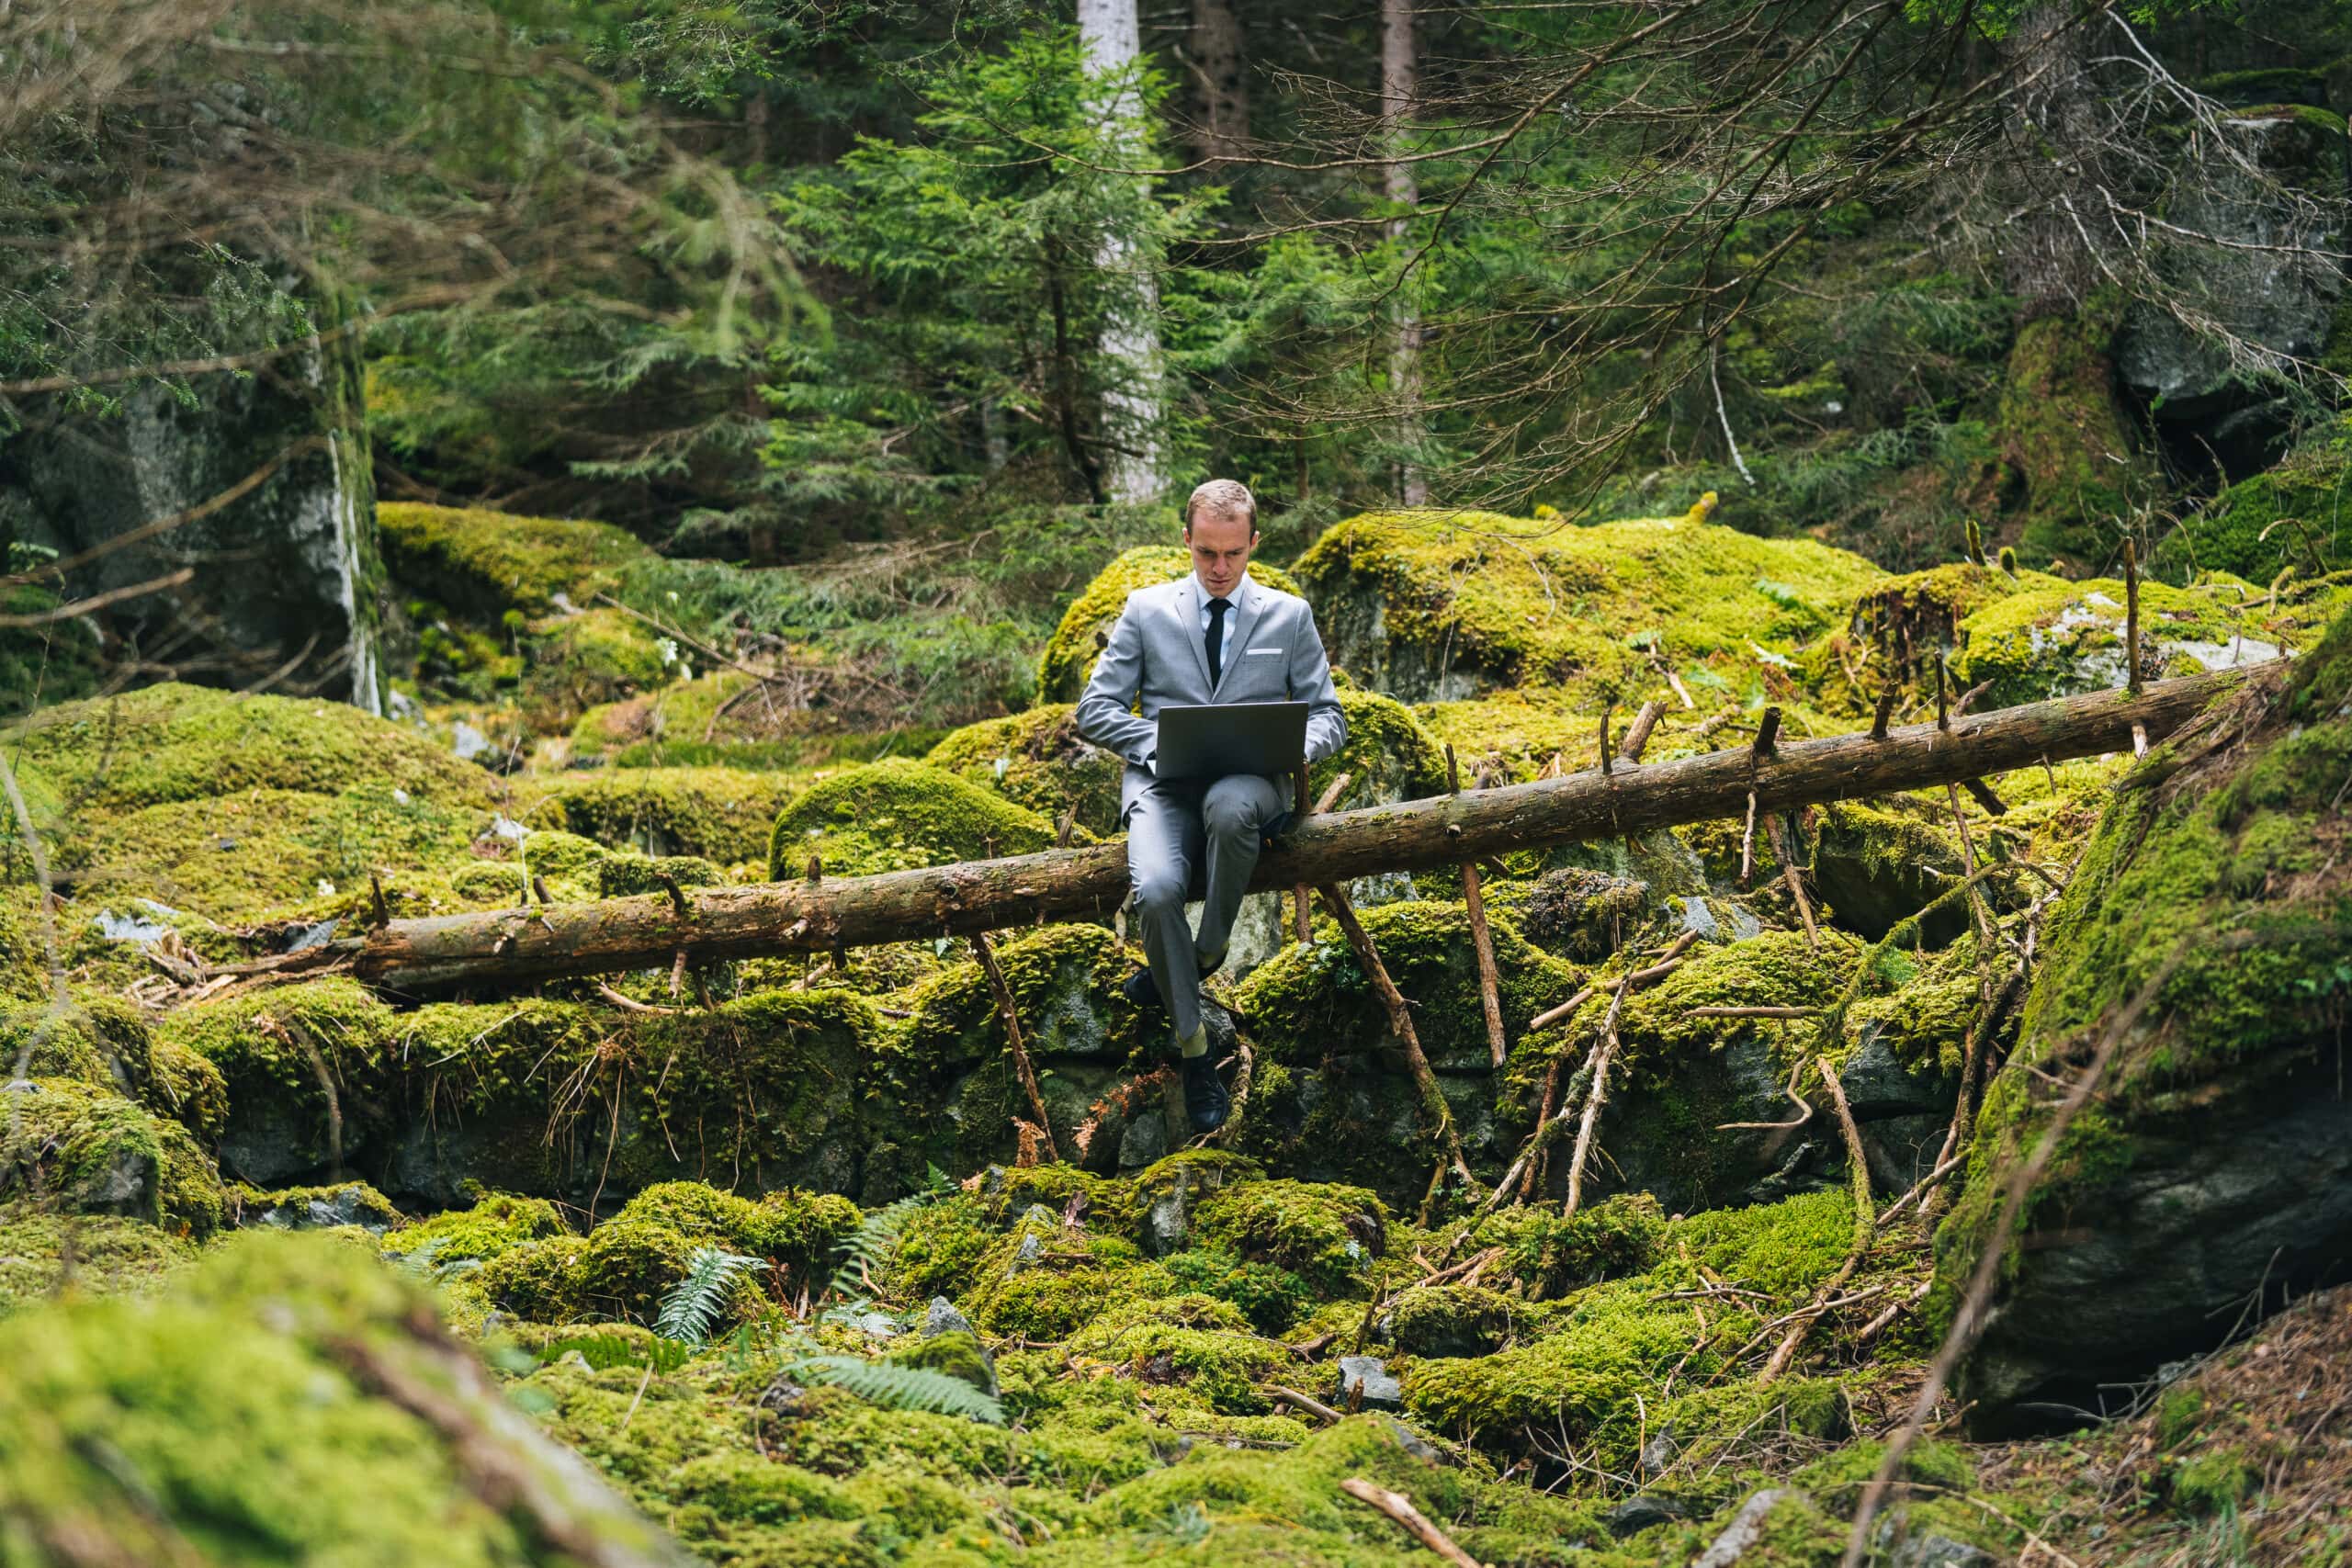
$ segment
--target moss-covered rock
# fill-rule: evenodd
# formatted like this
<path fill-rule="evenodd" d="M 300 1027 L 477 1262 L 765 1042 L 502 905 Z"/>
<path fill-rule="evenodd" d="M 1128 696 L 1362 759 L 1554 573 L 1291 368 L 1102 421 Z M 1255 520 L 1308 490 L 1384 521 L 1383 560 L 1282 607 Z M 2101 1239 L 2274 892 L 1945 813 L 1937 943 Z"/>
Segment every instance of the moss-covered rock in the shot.
<path fill-rule="evenodd" d="M 1295 568 L 1317 611 L 1330 654 L 1363 684 L 1408 701 L 1464 698 L 1495 685 L 1605 686 L 1623 692 L 1644 678 L 1654 650 L 1679 670 L 1720 661 L 1727 671 L 1751 671 L 1758 646 L 1780 654 L 1829 626 L 1835 612 L 1880 572 L 1860 558 L 1805 540 L 1767 540 L 1688 519 L 1635 520 L 1577 527 L 1474 512 L 1367 513 L 1329 529 Z"/>
<path fill-rule="evenodd" d="M 1963 688 L 1990 682 L 1980 705 L 1996 707 L 2125 685 L 2129 672 L 2122 646 L 2127 621 L 2127 592 L 2120 581 L 2103 579 L 2032 588 L 1979 609 L 1962 623 L 1962 642 L 1952 670 Z M 2261 595 L 2233 579 L 2218 579 L 2188 590 L 2147 581 L 2141 586 L 2142 669 L 2149 676 L 2186 674 L 2258 663 L 2278 657 L 2281 640 L 2324 624 L 2338 597 L 2325 589 L 2279 609 L 2267 605 Z"/>
<path fill-rule="evenodd" d="M 601 1484 L 580 1460 L 519 1419 L 469 1354 L 443 1337 L 425 1297 L 355 1247 L 315 1236 L 238 1237 L 158 1301 L 98 1301 L 38 1308 L 12 1318 L 20 1339 L 0 1393 L 0 1517 L 28 1561 L 425 1562 L 465 1568 L 550 1568 L 578 1560 L 559 1540 L 598 1540 L 607 1551 L 653 1565 L 688 1561 Z"/>
<path fill-rule="evenodd" d="M 1368 1289 L 1374 1265 L 1387 1250 L 1387 1212 L 1373 1191 L 1347 1186 L 1267 1179 L 1226 1184 L 1201 1201 L 1193 1213 L 1193 1231 L 1202 1241 L 1223 1247 L 1241 1258 L 1286 1269 L 1326 1297 L 1356 1295 Z"/>
<path fill-rule="evenodd" d="M 624 529 L 596 522 L 525 517 L 484 509 L 453 508 L 410 502 L 385 502 L 377 507 L 379 525 L 387 569 L 403 589 L 481 622 L 495 623 L 509 608 L 537 616 L 555 609 L 559 593 L 584 611 L 599 592 L 612 592 L 621 585 L 624 569 L 650 558 L 650 551 Z"/>
<path fill-rule="evenodd" d="M 1056 703 L 1001 717 L 982 720 L 949 734 L 932 750 L 925 761 L 1005 798 L 1057 824 L 1075 809 L 1077 824 L 1099 835 L 1116 831 L 1123 763 L 1117 756 L 1087 743 L 1077 733 L 1074 703 Z"/>
<path fill-rule="evenodd" d="M 2335 1089 L 2337 1035 L 2352 980 L 2352 855 L 2344 854 L 2343 779 L 2352 773 L 2352 614 L 2288 671 L 2265 673 L 2169 740 L 2124 783 L 2044 936 L 2048 956 L 2030 995 L 2015 1051 L 1984 1096 L 1965 1193 L 1939 1235 L 1938 1303 L 1947 1314 L 1993 1233 L 2006 1185 L 2052 1115 L 2051 1078 L 2071 1078 L 2103 1034 L 2121 1031 L 2098 1096 L 2075 1119 L 2024 1211 L 2023 1234 L 2005 1244 L 2001 1291 L 1962 1385 L 1986 1430 L 2031 1421 L 2025 1405 L 2055 1398 L 2096 1407 L 2098 1391 L 2219 1340 L 2237 1304 L 2264 1288 L 2292 1290 L 2352 1250 L 2352 1111 Z"/>
<path fill-rule="evenodd" d="M 652 856 L 696 855 L 724 865 L 763 860 L 775 817 L 797 792 L 799 781 L 787 775 L 723 767 L 614 769 L 566 773 L 522 783 L 518 808 L 534 826 L 560 828 L 616 849 L 634 847 Z"/>
<path fill-rule="evenodd" d="M 28 1077 L 66 1077 L 123 1092 L 154 1112 L 178 1120 L 205 1145 L 219 1138 L 227 1116 L 226 1084 L 215 1066 L 172 1040 L 158 1040 L 141 1011 L 120 998 L 80 994 L 62 1010 L 45 1001 L 0 1010 L 0 1066 Z"/>
<path fill-rule="evenodd" d="M 214 1165 L 178 1122 L 155 1116 L 114 1090 L 63 1077 L 12 1080 L 0 1097 L 0 1200 L 31 1198 L 55 1202 L 74 1213 L 137 1218 L 181 1235 L 203 1238 L 223 1224 L 227 1197 Z"/>
<path fill-rule="evenodd" d="M 567 732 L 588 709 L 666 684 L 682 672 L 673 649 L 666 657 L 659 638 L 641 622 L 616 609 L 600 608 L 539 621 L 523 642 L 524 656 L 520 694 L 536 731 Z"/>
<path fill-rule="evenodd" d="M 196 1260 L 197 1244 L 146 1220 L 118 1215 L 62 1213 L 35 1199 L 0 1204 L 0 1314 L 54 1298 L 81 1299 L 125 1295 L 144 1296 L 159 1292 Z"/>
<path fill-rule="evenodd" d="M 1995 421 L 2001 457 L 1996 489 L 2014 520 L 2007 528 L 2027 566 L 2039 568 L 2059 560 L 2077 572 L 2103 567 L 2119 551 L 2125 522 L 2155 485 L 2151 468 L 2134 443 L 2119 400 L 2111 349 L 2113 309 L 2095 307 L 2080 312 L 2042 316 L 2022 326 L 2010 350 Z"/>
<path fill-rule="evenodd" d="M 230 1172 L 258 1186 L 269 1187 L 324 1170 L 339 1150 L 345 1160 L 368 1151 L 387 1119 L 394 1013 L 384 1002 L 349 979 L 329 978 L 198 1004 L 165 1016 L 159 1036 L 213 1066 L 226 1086 L 230 1111 L 217 1146 Z"/>
<path fill-rule="evenodd" d="M 2290 567 L 2303 579 L 2352 568 L 2352 436 L 2338 433 L 2332 439 L 2304 444 L 2270 469 L 2231 484 L 2156 545 L 2151 568 L 2175 581 L 2188 581 L 2203 573 L 2224 572 L 2267 585 Z"/>
<path fill-rule="evenodd" d="M 776 878 L 800 875 L 811 855 L 820 856 L 826 874 L 857 875 L 1029 852 L 1052 846 L 1056 826 L 1042 817 L 937 767 L 898 760 L 888 760 L 839 773 L 813 784 L 778 813 L 770 840 L 769 874 Z"/>
<path fill-rule="evenodd" d="M 1080 694 L 1130 592 L 1182 577 L 1193 570 L 1189 551 L 1181 545 L 1138 547 L 1125 551 L 1096 576 L 1065 613 L 1039 663 L 1036 695 L 1041 703 L 1073 703 Z M 1302 591 L 1290 575 L 1261 561 L 1252 563 L 1249 572 L 1260 583 L 1295 595 Z"/>

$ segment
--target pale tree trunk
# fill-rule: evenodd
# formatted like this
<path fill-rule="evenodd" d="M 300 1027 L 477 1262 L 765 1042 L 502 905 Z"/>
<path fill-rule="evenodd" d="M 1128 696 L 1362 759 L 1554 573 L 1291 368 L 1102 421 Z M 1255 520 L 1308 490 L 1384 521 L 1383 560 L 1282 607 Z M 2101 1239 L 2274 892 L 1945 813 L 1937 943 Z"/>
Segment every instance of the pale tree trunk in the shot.
<path fill-rule="evenodd" d="M 1162 367 L 1157 323 L 1157 285 L 1136 235 L 1105 233 L 1096 255 L 1114 302 L 1098 345 L 1108 367 L 1108 385 L 1102 400 L 1102 482 L 1110 499 L 1137 503 L 1155 500 L 1164 488 L 1158 441 Z M 1080 32 L 1088 72 L 1097 77 L 1117 77 L 1129 70 L 1141 53 L 1137 0 L 1078 0 Z M 1107 95 L 1101 111 L 1120 129 L 1113 142 L 1139 158 L 1148 149 L 1138 98 L 1130 90 Z"/>
<path fill-rule="evenodd" d="M 1200 111 L 1193 139 L 1200 156 L 1213 164 L 1242 156 L 1248 141 L 1250 111 L 1243 35 L 1231 0 L 1193 0 L 1188 47 L 1199 93 Z"/>
<path fill-rule="evenodd" d="M 1416 91 L 1417 55 L 1411 0 L 1382 0 L 1382 115 L 1384 137 L 1393 152 L 1402 145 Z M 1391 392 L 1398 411 L 1398 436 L 1408 448 L 1418 445 L 1422 433 L 1420 355 L 1422 333 L 1410 277 L 1400 281 L 1393 301 L 1396 333 L 1390 361 Z M 1398 209 L 1408 209 L 1418 202 L 1418 188 L 1412 164 L 1392 161 L 1385 165 L 1385 194 Z M 1425 506 L 1429 495 L 1426 475 L 1409 460 L 1399 466 L 1398 491 L 1407 506 Z M 1410 219 L 1400 215 L 1391 220 L 1387 231 L 1399 256 L 1406 254 L 1411 229 Z"/>

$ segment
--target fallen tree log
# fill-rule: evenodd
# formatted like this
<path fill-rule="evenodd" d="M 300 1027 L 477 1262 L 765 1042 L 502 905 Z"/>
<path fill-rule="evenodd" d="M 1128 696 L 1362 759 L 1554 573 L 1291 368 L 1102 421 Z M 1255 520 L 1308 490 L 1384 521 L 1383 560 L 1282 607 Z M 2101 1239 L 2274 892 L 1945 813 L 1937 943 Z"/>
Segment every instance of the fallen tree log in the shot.
<path fill-rule="evenodd" d="M 1742 815 L 1751 796 L 1766 811 L 1941 784 L 2132 747 L 2136 728 L 2153 740 L 2169 734 L 2235 682 L 2243 671 L 2223 671 L 2148 683 L 2137 697 L 2122 690 L 2086 694 L 1867 734 L 1748 746 L 1646 766 L 1619 759 L 1611 769 L 1316 817 L 1259 860 L 1252 890 L 1346 882 L 1374 873 L 1433 869 L 1505 852 Z M 387 991 L 422 993 L 671 965 L 682 952 L 692 964 L 988 931 L 1061 917 L 1109 917 L 1128 891 L 1125 843 L 1114 842 L 862 877 L 757 885 L 393 921 L 266 964 L 281 976 L 335 966 Z"/>

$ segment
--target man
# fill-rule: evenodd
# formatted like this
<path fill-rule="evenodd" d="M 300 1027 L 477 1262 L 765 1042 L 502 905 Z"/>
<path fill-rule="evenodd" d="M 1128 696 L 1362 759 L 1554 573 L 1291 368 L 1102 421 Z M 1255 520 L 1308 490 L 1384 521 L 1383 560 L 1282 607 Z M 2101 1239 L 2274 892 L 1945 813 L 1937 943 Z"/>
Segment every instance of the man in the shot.
<path fill-rule="evenodd" d="M 1197 1132 L 1211 1132 L 1225 1122 L 1229 1098 L 1209 1058 L 1199 984 L 1222 964 L 1241 897 L 1262 847 L 1287 821 L 1284 782 L 1261 775 L 1161 781 L 1154 773 L 1158 715 L 1162 706 L 1301 700 L 1310 703 L 1305 750 L 1310 762 L 1336 753 L 1347 731 L 1322 645 L 1306 602 L 1252 581 L 1246 570 L 1257 540 L 1254 498 L 1238 481 L 1220 479 L 1200 485 L 1186 505 L 1183 534 L 1194 565 L 1191 576 L 1129 594 L 1076 712 L 1080 735 L 1125 759 L 1121 818 L 1128 832 L 1128 862 L 1140 935 L 1149 964 L 1126 982 L 1126 994 L 1142 1005 L 1166 1007 L 1182 1059 L 1188 1118 Z M 1197 934 L 1187 929 L 1183 906 L 1195 869 L 1204 872 L 1205 903 Z"/>

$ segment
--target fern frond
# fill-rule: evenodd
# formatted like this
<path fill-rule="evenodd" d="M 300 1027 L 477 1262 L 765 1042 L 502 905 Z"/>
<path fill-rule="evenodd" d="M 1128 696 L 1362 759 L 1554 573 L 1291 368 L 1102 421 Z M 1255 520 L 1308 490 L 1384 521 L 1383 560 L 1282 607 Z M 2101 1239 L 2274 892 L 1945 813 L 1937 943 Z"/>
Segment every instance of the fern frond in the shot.
<path fill-rule="evenodd" d="M 763 1259 L 705 1246 L 692 1254 L 685 1275 L 665 1294 L 654 1330 L 659 1337 L 690 1346 L 702 1346 L 718 1317 L 730 1290 L 741 1275 L 768 1267 Z"/>
<path fill-rule="evenodd" d="M 786 1374 L 801 1382 L 829 1383 L 841 1387 L 868 1402 L 888 1408 L 961 1416 L 989 1425 L 1003 1426 L 1006 1418 L 1001 1403 L 961 1379 L 932 1370 L 866 1361 L 854 1356 L 808 1357 L 786 1367 Z"/>
<path fill-rule="evenodd" d="M 931 1201 L 933 1193 L 923 1192 L 902 1198 L 867 1215 L 857 1229 L 838 1244 L 839 1263 L 827 1287 L 827 1292 L 845 1299 L 862 1293 L 866 1274 L 879 1266 L 894 1249 L 899 1233 L 917 1212 Z"/>

